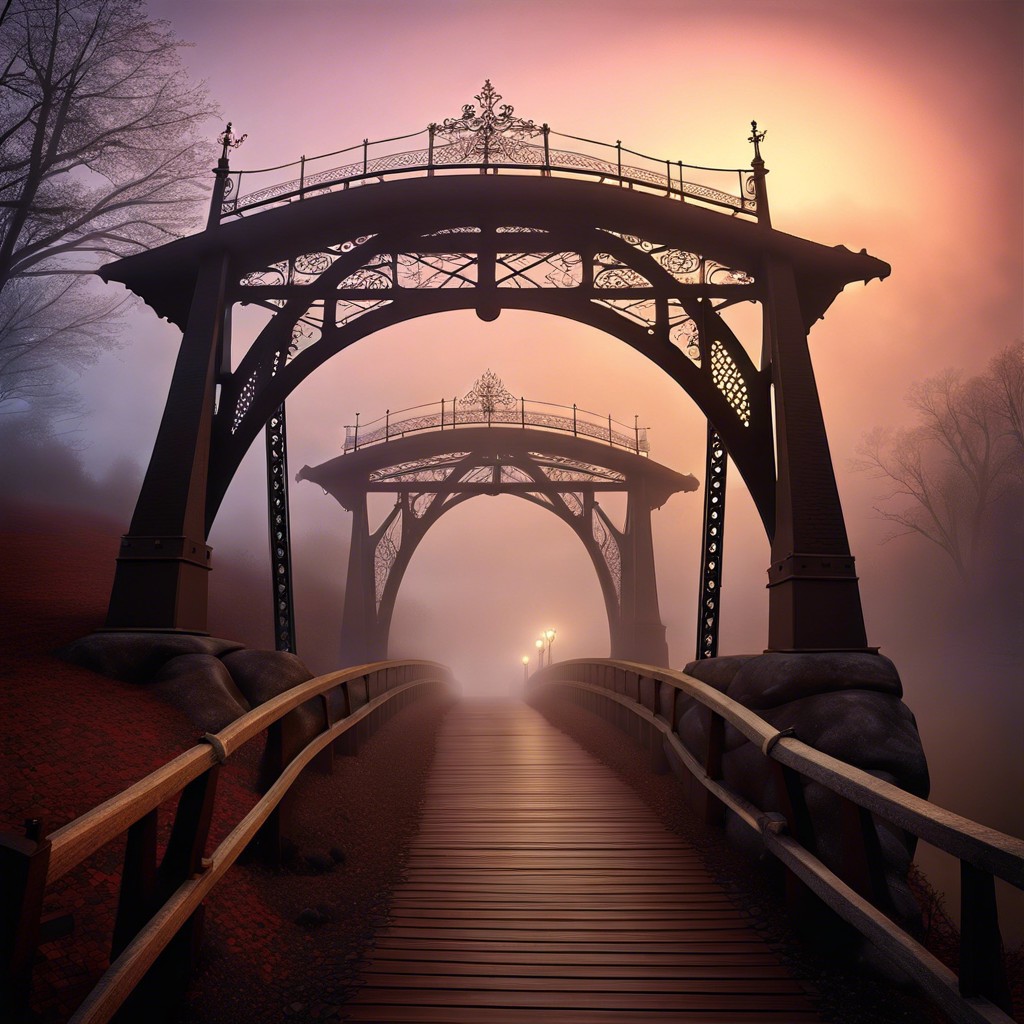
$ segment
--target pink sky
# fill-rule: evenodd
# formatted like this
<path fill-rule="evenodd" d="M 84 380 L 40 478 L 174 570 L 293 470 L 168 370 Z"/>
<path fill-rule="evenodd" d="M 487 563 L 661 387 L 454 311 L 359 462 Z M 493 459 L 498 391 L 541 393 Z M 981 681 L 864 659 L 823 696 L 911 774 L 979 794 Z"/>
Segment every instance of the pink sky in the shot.
<path fill-rule="evenodd" d="M 260 167 L 418 129 L 459 112 L 488 77 L 519 114 L 563 131 L 690 163 L 734 167 L 750 162 L 749 121 L 769 131 L 763 146 L 775 227 L 827 244 L 866 249 L 894 266 L 890 280 L 848 288 L 811 335 L 812 352 L 865 600 L 869 639 L 898 662 L 928 750 L 966 739 L 1002 751 L 1019 789 L 1021 696 L 987 666 L 980 683 L 936 676 L 930 625 L 899 613 L 915 597 L 912 584 L 893 585 L 894 567 L 925 554 L 914 539 L 882 545 L 887 528 L 871 513 L 878 485 L 848 468 L 859 441 L 870 426 L 908 422 L 903 396 L 911 381 L 949 366 L 976 373 L 994 353 L 1021 336 L 1024 245 L 1021 201 L 1023 4 L 996 0 L 771 2 L 532 2 L 252 0 L 153 0 L 150 10 L 195 44 L 186 59 L 247 141 L 232 157 L 233 167 Z M 635 352 L 581 325 L 520 312 L 486 325 L 467 312 L 406 323 L 358 344 L 308 380 L 289 401 L 291 472 L 338 455 L 345 422 L 467 391 L 482 370 L 494 369 L 515 394 L 593 409 L 651 425 L 652 457 L 682 472 L 703 473 L 703 423 L 687 396 Z M 392 649 L 450 661 L 471 690 L 502 690 L 518 679 L 519 661 L 542 626 L 555 624 L 561 657 L 607 653 L 607 634 L 598 585 L 584 553 L 563 525 L 524 502 L 504 497 L 471 501 L 442 519 L 415 556 L 397 604 Z M 178 335 L 144 309 L 133 314 L 129 344 L 82 380 L 83 392 L 96 410 L 85 423 L 89 464 L 97 473 L 123 455 L 143 463 L 156 431 Z M 311 604 L 341 583 L 347 515 L 316 486 L 293 487 L 300 648 L 305 634 L 314 669 L 331 643 L 314 643 L 312 621 L 330 624 L 332 613 Z M 765 641 L 767 544 L 736 473 L 730 490 L 722 651 L 761 650 Z M 655 517 L 662 610 L 675 666 L 693 657 L 701 497 L 677 494 Z M 212 538 L 216 554 L 264 570 L 266 542 L 261 445 L 256 445 L 229 494 Z M 1021 813 L 986 799 L 933 757 L 936 799 L 1021 834 Z M 104 401 L 110 386 L 128 381 L 116 409 Z M 929 587 L 952 582 L 937 563 Z M 269 644 L 268 625 L 251 639 Z"/>

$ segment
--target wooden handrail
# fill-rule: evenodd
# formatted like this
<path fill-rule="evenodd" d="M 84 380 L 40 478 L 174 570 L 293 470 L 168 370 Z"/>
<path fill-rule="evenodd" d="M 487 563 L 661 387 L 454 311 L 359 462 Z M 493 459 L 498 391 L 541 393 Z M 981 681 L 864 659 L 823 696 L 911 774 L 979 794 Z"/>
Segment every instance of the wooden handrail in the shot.
<path fill-rule="evenodd" d="M 218 762 L 214 744 L 206 741 L 197 744 L 115 796 L 58 829 L 48 836 L 51 845 L 50 864 L 47 874 L 47 886 L 53 883 L 146 814 Z M 444 667 L 423 660 L 364 664 L 320 676 L 294 687 L 241 716 L 212 737 L 221 747 L 225 758 L 230 756 L 269 726 L 306 701 L 348 682 L 364 678 L 373 673 L 392 670 L 399 666 L 427 666 L 447 672 Z"/>
<path fill-rule="evenodd" d="M 971 957 L 962 955 L 960 979 L 921 945 L 789 834 L 785 816 L 755 807 L 721 779 L 712 777 L 675 731 L 676 698 L 680 692 L 708 709 L 719 721 L 727 721 L 761 749 L 763 755 L 908 832 L 974 866 L 990 887 L 993 875 L 1024 889 L 1024 841 L 950 812 L 787 735 L 720 691 L 682 672 L 611 659 L 579 660 L 558 663 L 531 676 L 531 686 L 565 686 L 612 702 L 645 722 L 651 733 L 666 741 L 675 756 L 712 796 L 762 836 L 765 847 L 810 888 L 830 908 L 888 954 L 951 1019 L 961 1024 L 1012 1024 L 1012 1017 L 988 997 L 1005 989 L 1005 981 L 987 969 L 964 966 Z M 998 939 L 998 922 L 993 908 L 992 917 L 982 924 L 978 938 L 989 944 Z M 641 679 L 654 682 L 652 706 L 641 700 Z M 671 722 L 657 710 L 667 705 L 673 710 Z M 961 953 L 968 952 L 973 940 L 965 934 Z M 666 685 L 672 691 L 671 698 L 660 689 Z"/>
<path fill-rule="evenodd" d="M 171 885 L 145 920 L 132 926 L 123 943 L 114 942 L 120 953 L 72 1019 L 99 1023 L 110 1019 L 174 937 L 189 922 L 201 902 L 269 819 L 305 766 L 334 741 L 387 706 L 400 706 L 418 687 L 451 682 L 450 670 L 430 661 L 409 660 L 363 664 L 321 676 L 294 687 L 241 716 L 218 733 L 205 735 L 202 741 L 136 783 L 36 843 L 5 835 L 0 847 L 26 862 L 38 853 L 48 861 L 45 872 L 34 871 L 33 891 L 11 892 L 21 906 L 19 939 L 27 934 L 34 947 L 44 889 L 126 830 L 130 839 L 165 800 L 181 792 L 175 832 L 181 823 L 182 842 L 170 867 L 166 857 L 161 868 Z M 216 776 L 221 763 L 267 729 L 281 741 L 280 724 L 287 714 L 315 697 L 322 696 L 326 727 L 282 765 L 274 783 L 208 858 L 201 857 L 209 827 Z M 11 945 L 16 954 L 3 967 L 16 998 L 12 1016 L 27 1011 L 32 953 L 20 942 Z M 365 703 L 353 710 L 350 693 L 346 692 L 344 717 L 332 722 L 326 695 L 357 680 L 366 683 Z M 122 879 L 122 905 L 127 897 L 125 872 Z M 195 795 L 183 813 L 189 792 Z"/>
<path fill-rule="evenodd" d="M 316 737 L 295 756 L 275 782 L 203 863 L 203 873 L 182 883 L 111 965 L 70 1020 L 68 1024 L 100 1024 L 110 1019 L 164 949 L 249 844 L 311 760 L 344 733 L 392 699 L 421 685 L 441 680 L 422 679 L 400 685 L 384 693 Z"/>

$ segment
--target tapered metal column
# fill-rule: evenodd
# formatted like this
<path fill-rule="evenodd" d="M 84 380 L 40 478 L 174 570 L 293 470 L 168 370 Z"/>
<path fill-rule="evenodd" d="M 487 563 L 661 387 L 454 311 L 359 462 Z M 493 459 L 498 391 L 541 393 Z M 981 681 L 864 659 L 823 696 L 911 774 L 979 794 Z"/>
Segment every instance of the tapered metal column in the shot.
<path fill-rule="evenodd" d="M 623 656 L 628 660 L 668 667 L 669 661 L 665 627 L 661 620 L 658 596 L 653 543 L 650 502 L 645 478 L 639 477 L 629 489 L 623 547 L 620 628 L 628 650 Z"/>
<path fill-rule="evenodd" d="M 266 443 L 269 527 L 274 617 L 275 650 L 296 653 L 293 594 L 287 460 L 287 443 L 285 406 L 283 402 L 268 421 L 266 427 Z"/>
<path fill-rule="evenodd" d="M 228 260 L 225 254 L 211 253 L 200 264 L 192 304 L 154 449 L 128 532 L 122 539 L 108 611 L 107 628 L 207 632 L 208 578 L 212 550 L 206 545 L 205 512 L 218 349 L 223 331 Z"/>
<path fill-rule="evenodd" d="M 725 515 L 725 503 L 728 461 L 724 446 L 714 426 L 708 421 L 703 524 L 703 540 L 697 620 L 696 659 L 716 658 L 718 649 Z"/>
<path fill-rule="evenodd" d="M 377 623 L 374 552 L 374 544 L 369 531 L 366 490 L 346 498 L 343 504 L 353 512 L 346 586 L 341 625 L 341 652 L 345 663 L 352 665 L 374 660 L 375 643 L 378 630 Z"/>
<path fill-rule="evenodd" d="M 765 343 L 770 345 L 778 464 L 776 495 L 776 523 L 769 574 L 769 649 L 775 651 L 866 650 L 866 637 L 858 583 L 850 550 L 807 341 L 808 326 L 804 319 L 797 282 L 792 268 L 781 256 L 767 254 L 762 269 L 767 294 L 764 311 Z"/>

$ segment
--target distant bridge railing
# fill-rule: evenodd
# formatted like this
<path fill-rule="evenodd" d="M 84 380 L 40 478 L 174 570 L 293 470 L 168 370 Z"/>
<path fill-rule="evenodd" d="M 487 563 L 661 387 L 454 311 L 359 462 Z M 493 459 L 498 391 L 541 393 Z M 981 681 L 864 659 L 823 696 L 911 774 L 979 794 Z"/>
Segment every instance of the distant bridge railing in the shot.
<path fill-rule="evenodd" d="M 220 216 L 224 220 L 327 193 L 404 176 L 432 176 L 453 171 L 504 172 L 590 178 L 624 188 L 636 189 L 752 216 L 758 213 L 755 179 L 751 169 L 703 167 L 649 156 L 625 147 L 552 131 L 547 125 L 537 126 L 529 134 L 542 140 L 538 143 L 506 135 L 495 140 L 493 150 L 468 145 L 465 137 L 451 141 L 443 126 L 432 125 L 418 132 L 376 141 L 367 140 L 351 147 L 273 167 L 230 172 Z M 552 139 L 572 142 L 573 149 L 553 148 Z M 396 144 L 421 139 L 420 146 L 396 150 Z"/>
<path fill-rule="evenodd" d="M 0 834 L 0 883 L 6 909 L 0 924 L 0 955 L 8 1020 L 28 1019 L 32 968 L 40 938 L 40 916 L 46 889 L 98 850 L 127 831 L 119 901 L 112 940 L 112 964 L 70 1019 L 70 1024 L 98 1024 L 109 1021 L 165 951 L 189 961 L 191 941 L 182 943 L 202 902 L 258 833 L 273 846 L 280 843 L 278 806 L 307 764 L 342 737 L 358 740 L 360 732 L 371 729 L 427 687 L 447 685 L 452 680 L 447 667 L 426 661 L 393 661 L 362 665 L 311 679 L 256 707 L 133 785 L 44 838 Z M 204 853 L 213 817 L 216 782 L 221 764 L 267 730 L 267 753 L 278 777 L 210 855 Z M 310 701 L 320 705 L 324 730 L 296 751 L 286 715 Z M 156 866 L 157 814 L 159 806 L 179 793 L 180 798 L 163 858 Z M 154 996 L 165 1001 L 172 994 L 158 991 Z"/>
<path fill-rule="evenodd" d="M 1024 842 L 955 814 L 801 742 L 707 684 L 680 672 L 615 660 L 580 660 L 557 663 L 530 677 L 533 691 L 545 686 L 566 688 L 577 703 L 609 716 L 628 732 L 632 722 L 656 756 L 664 742 L 706 792 L 705 819 L 715 821 L 726 807 L 762 838 L 764 846 L 833 911 L 888 955 L 952 1021 L 965 1024 L 1013 1024 L 1003 963 L 993 878 L 998 877 L 1024 890 Z M 858 890 L 872 889 L 863 879 L 880 879 L 874 815 L 959 859 L 961 866 L 962 921 L 959 978 Z M 853 807 L 862 845 L 842 879 L 796 838 L 808 833 L 804 807 L 788 817 L 756 807 L 721 780 L 726 722 L 737 730 L 775 764 L 788 791 L 803 778 L 822 785 Z M 711 714 L 706 749 L 697 755 L 685 746 L 675 730 L 678 701 L 690 697 Z"/>
<path fill-rule="evenodd" d="M 343 451 L 348 452 L 397 439 L 415 433 L 433 430 L 455 429 L 468 426 L 504 426 L 524 428 L 530 427 L 587 437 L 645 456 L 649 455 L 650 448 L 646 427 L 640 427 L 636 416 L 632 426 L 587 410 L 551 403 L 520 400 L 513 405 L 491 408 L 468 406 L 454 398 L 386 412 L 385 416 L 361 424 L 347 425 Z"/>

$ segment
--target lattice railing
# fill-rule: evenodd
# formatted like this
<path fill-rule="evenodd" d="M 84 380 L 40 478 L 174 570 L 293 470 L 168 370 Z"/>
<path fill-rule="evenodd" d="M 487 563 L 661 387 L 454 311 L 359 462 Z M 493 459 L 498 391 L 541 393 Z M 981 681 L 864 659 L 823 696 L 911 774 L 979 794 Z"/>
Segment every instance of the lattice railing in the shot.
<path fill-rule="evenodd" d="M 538 428 L 592 439 L 645 456 L 649 455 L 650 447 L 646 427 L 640 427 L 637 421 L 631 426 L 605 416 L 576 407 L 520 399 L 512 406 L 487 409 L 482 406 L 468 407 L 455 397 L 387 413 L 383 417 L 361 424 L 347 425 L 343 449 L 345 453 L 422 432 L 470 427 Z"/>
<path fill-rule="evenodd" d="M 511 105 L 496 105 L 501 98 L 487 82 L 476 98 L 482 106 L 478 114 L 474 105 L 465 105 L 462 118 L 450 118 L 414 133 L 376 141 L 364 140 L 361 144 L 271 168 L 234 171 L 228 175 L 220 216 L 225 219 L 318 195 L 399 176 L 418 175 L 431 176 L 453 170 L 478 170 L 483 173 L 537 173 L 547 176 L 581 176 L 627 188 L 653 191 L 683 201 L 692 201 L 750 216 L 758 216 L 757 187 L 754 173 L 750 169 L 705 167 L 650 156 L 622 146 L 621 140 L 611 144 L 551 130 L 549 126 L 514 117 Z M 569 148 L 551 144 L 565 139 Z M 402 142 L 414 148 L 398 148 Z"/>

